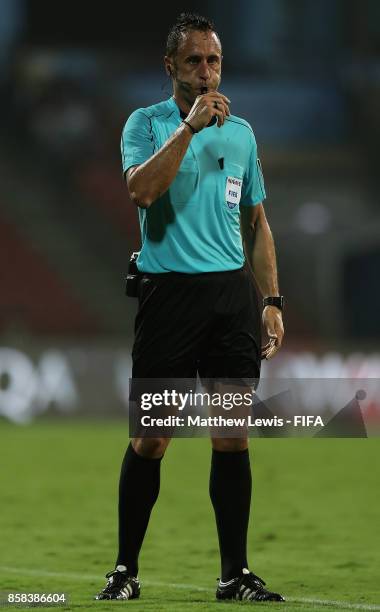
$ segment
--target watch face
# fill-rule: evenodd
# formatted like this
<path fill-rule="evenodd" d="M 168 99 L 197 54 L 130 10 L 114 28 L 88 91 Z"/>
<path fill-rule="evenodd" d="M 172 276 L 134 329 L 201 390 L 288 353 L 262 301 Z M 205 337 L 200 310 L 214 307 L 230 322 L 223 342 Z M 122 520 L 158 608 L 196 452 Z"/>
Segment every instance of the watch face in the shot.
<path fill-rule="evenodd" d="M 284 299 L 283 301 L 283 296 L 274 296 L 272 297 L 268 297 L 263 299 L 264 306 L 271 305 L 275 306 L 280 309 L 282 310 L 283 309 L 283 305 Z"/>

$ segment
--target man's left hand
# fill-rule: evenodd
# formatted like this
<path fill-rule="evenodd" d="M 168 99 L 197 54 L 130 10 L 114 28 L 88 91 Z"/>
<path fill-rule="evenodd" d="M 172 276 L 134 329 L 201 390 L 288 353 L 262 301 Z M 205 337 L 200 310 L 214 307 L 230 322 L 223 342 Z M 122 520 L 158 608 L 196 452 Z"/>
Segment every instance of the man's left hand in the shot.
<path fill-rule="evenodd" d="M 284 334 L 284 329 L 281 310 L 274 306 L 266 306 L 263 311 L 262 317 L 262 321 L 270 341 L 266 345 L 262 347 L 261 358 L 264 359 L 271 359 L 277 352 L 281 346 Z"/>

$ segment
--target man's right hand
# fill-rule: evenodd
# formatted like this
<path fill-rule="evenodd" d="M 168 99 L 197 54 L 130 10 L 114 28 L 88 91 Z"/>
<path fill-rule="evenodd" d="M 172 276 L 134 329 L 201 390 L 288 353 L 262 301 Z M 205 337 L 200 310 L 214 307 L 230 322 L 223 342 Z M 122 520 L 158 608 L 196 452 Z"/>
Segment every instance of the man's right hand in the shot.
<path fill-rule="evenodd" d="M 200 131 L 205 127 L 206 127 L 213 117 L 217 117 L 217 124 L 219 128 L 224 124 L 225 118 L 230 115 L 229 105 L 230 101 L 227 97 L 220 93 L 215 91 L 212 91 L 205 94 L 197 96 L 197 97 L 186 119 L 186 120 L 195 130 Z"/>

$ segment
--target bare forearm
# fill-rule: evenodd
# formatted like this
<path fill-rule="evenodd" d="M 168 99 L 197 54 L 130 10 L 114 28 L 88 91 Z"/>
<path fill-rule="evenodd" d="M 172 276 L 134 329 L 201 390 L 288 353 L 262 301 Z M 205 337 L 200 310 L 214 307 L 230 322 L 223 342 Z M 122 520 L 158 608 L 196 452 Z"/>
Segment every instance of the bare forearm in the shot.
<path fill-rule="evenodd" d="M 245 237 L 244 242 L 246 255 L 259 289 L 263 297 L 279 295 L 277 270 L 275 249 L 273 237 L 269 226 L 265 218 L 257 221 L 254 228 Z"/>
<path fill-rule="evenodd" d="M 130 178 L 128 186 L 132 200 L 142 207 L 148 207 L 167 190 L 174 179 L 185 154 L 192 137 L 191 131 L 186 125 L 182 123 L 164 145 L 152 157 L 135 169 Z"/>

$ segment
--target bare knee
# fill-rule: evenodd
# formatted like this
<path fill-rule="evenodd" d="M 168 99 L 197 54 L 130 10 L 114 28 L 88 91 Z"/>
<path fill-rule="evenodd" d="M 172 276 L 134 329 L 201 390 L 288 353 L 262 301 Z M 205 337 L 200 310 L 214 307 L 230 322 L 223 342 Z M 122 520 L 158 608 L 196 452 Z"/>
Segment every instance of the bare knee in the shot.
<path fill-rule="evenodd" d="M 159 458 L 163 456 L 170 442 L 170 438 L 134 438 L 132 441 L 133 448 L 137 454 L 147 458 Z"/>
<path fill-rule="evenodd" d="M 212 438 L 211 440 L 213 449 L 218 451 L 227 452 L 237 452 L 245 450 L 248 448 L 248 438 Z"/>

